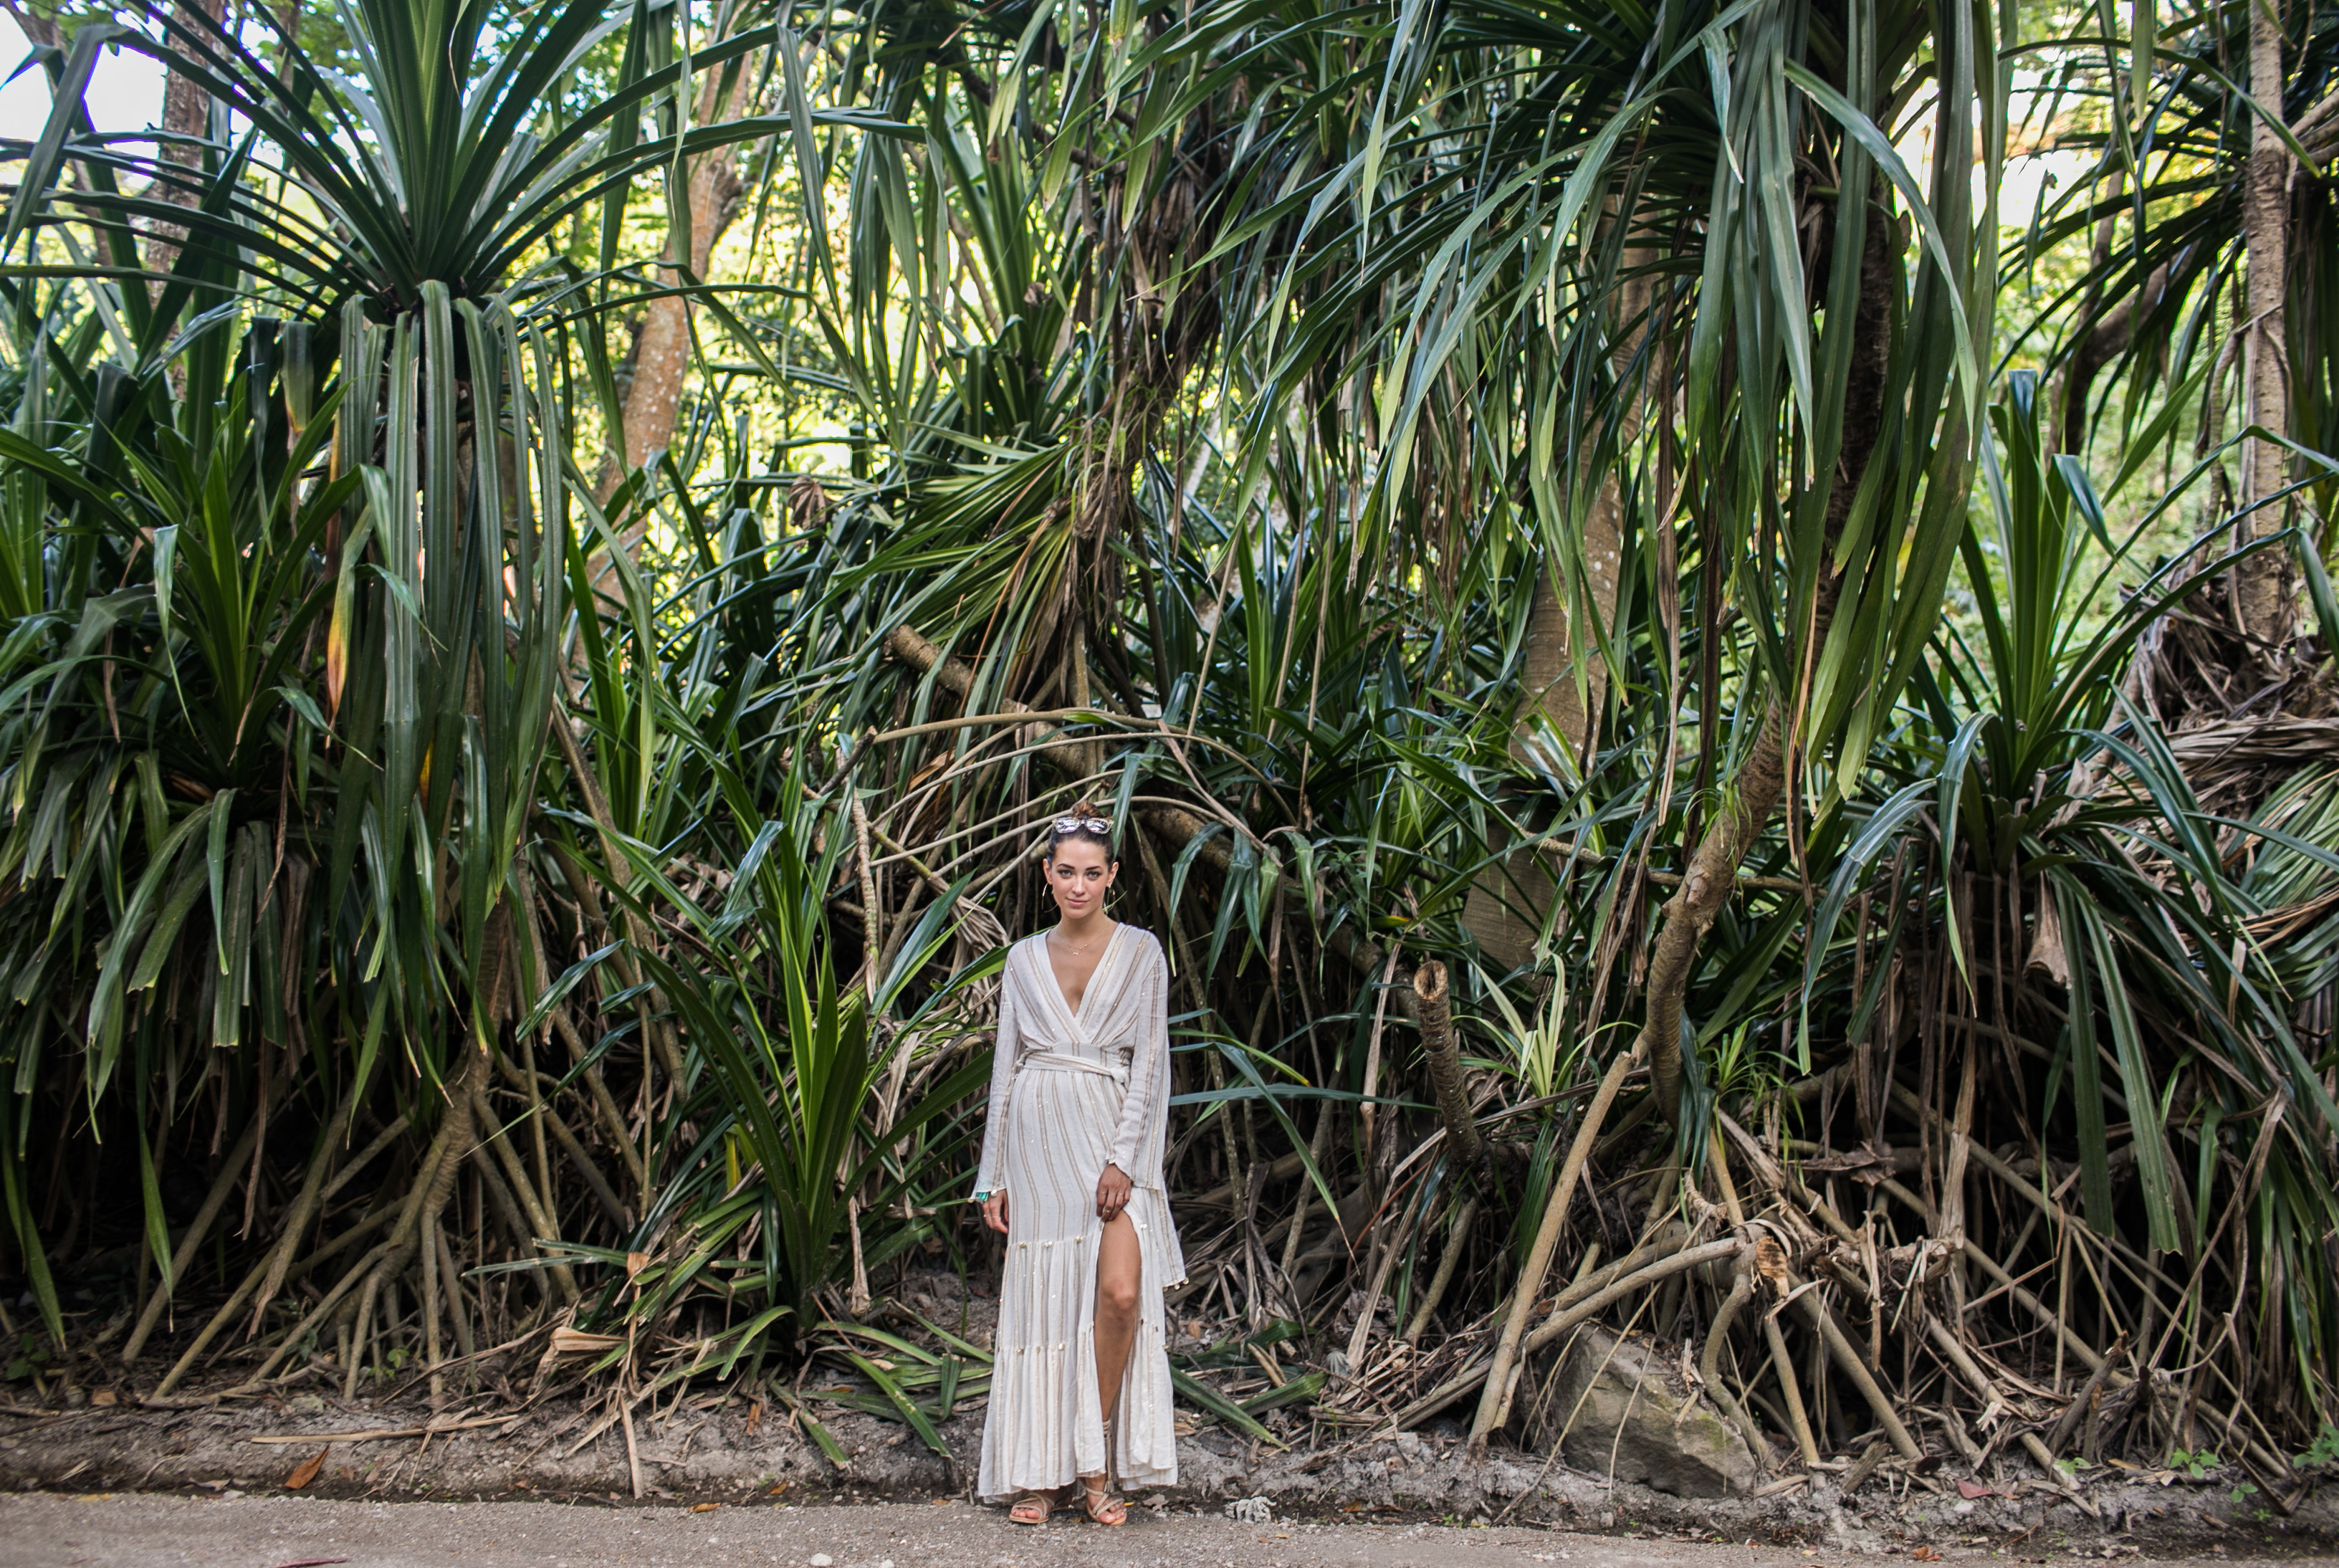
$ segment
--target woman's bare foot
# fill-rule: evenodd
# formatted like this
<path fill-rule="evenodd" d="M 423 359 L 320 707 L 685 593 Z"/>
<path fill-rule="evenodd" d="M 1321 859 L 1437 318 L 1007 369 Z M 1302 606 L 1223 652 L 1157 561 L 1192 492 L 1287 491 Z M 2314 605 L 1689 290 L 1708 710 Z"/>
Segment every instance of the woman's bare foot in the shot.
<path fill-rule="evenodd" d="M 1110 1494 L 1107 1477 L 1100 1475 L 1083 1478 L 1083 1506 L 1090 1519 L 1100 1525 L 1118 1526 L 1125 1523 L 1127 1516 L 1126 1504 L 1122 1500 Z"/>
<path fill-rule="evenodd" d="M 1021 1525 L 1040 1525 L 1047 1522 L 1055 1502 L 1054 1494 L 1047 1492 L 1031 1492 L 1018 1498 L 1012 1505 L 1009 1515 L 1012 1523 Z"/>

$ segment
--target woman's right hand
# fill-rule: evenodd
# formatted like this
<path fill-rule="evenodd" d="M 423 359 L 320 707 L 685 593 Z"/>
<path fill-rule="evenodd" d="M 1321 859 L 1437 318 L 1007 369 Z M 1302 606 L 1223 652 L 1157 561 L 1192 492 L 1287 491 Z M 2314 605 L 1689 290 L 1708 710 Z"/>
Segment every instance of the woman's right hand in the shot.
<path fill-rule="evenodd" d="M 985 1223 L 992 1228 L 1004 1235 L 1009 1229 L 1007 1202 L 1009 1194 L 1003 1189 L 992 1193 L 982 1203 L 982 1213 Z"/>

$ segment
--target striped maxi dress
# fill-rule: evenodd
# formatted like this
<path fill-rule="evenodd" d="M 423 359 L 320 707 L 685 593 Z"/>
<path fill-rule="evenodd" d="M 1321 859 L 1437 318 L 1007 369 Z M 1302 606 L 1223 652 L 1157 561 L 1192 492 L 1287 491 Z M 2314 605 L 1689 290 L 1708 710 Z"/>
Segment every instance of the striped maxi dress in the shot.
<path fill-rule="evenodd" d="M 1166 962 L 1152 934 L 1124 924 L 1115 926 L 1076 1011 L 1067 1004 L 1051 965 L 1044 932 L 1012 946 L 1002 979 L 995 1060 L 977 1189 L 1008 1192 L 1009 1228 L 977 1493 L 993 1502 L 1105 1471 L 1110 1435 L 1112 1473 L 1125 1488 L 1174 1485 L 1177 1477 L 1172 1387 L 1165 1339 L 1163 1290 L 1185 1281 L 1184 1259 L 1162 1185 L 1170 1087 Z M 1129 1215 L 1141 1248 L 1140 1315 L 1109 1435 L 1099 1400 L 1093 1330 L 1097 1261 L 1103 1227 L 1096 1213 L 1096 1184 L 1109 1161 L 1132 1178 Z"/>

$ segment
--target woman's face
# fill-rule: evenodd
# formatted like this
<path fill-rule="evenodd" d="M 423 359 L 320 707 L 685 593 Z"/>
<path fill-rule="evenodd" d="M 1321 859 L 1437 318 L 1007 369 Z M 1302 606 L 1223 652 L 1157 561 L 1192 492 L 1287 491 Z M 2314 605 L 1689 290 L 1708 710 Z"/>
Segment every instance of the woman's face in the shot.
<path fill-rule="evenodd" d="M 1058 843 L 1045 865 L 1050 890 L 1064 918 L 1079 920 L 1100 909 L 1106 891 L 1113 883 L 1118 865 L 1109 860 L 1107 846 L 1084 839 L 1067 839 Z"/>

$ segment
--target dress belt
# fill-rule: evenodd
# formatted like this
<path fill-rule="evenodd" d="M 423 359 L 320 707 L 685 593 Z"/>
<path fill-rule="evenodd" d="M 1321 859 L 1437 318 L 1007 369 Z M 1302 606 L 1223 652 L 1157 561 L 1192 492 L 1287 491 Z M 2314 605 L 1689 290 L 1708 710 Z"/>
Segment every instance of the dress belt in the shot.
<path fill-rule="evenodd" d="M 1094 1059 L 1049 1051 L 1034 1051 L 1023 1056 L 1022 1065 L 1048 1070 L 1082 1071 L 1108 1077 L 1125 1087 L 1128 1081 L 1128 1070 L 1125 1065 L 1116 1061 L 1110 1064 Z"/>

